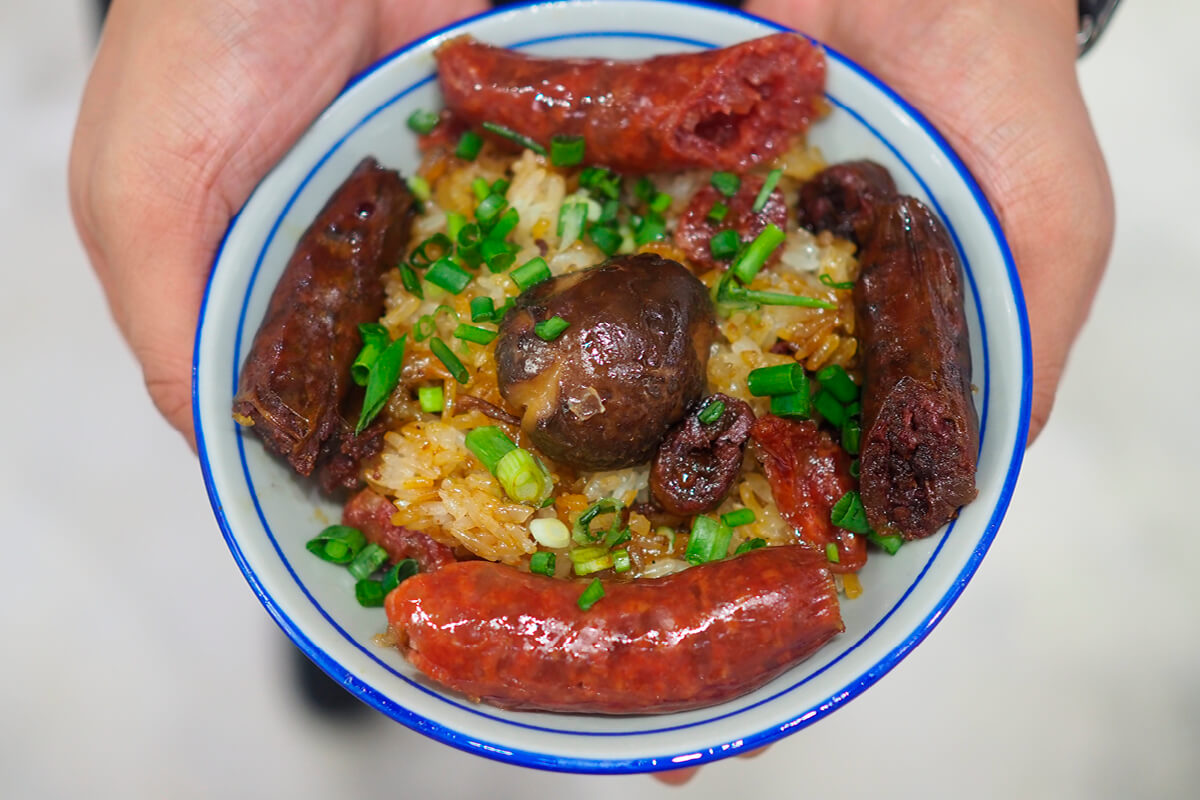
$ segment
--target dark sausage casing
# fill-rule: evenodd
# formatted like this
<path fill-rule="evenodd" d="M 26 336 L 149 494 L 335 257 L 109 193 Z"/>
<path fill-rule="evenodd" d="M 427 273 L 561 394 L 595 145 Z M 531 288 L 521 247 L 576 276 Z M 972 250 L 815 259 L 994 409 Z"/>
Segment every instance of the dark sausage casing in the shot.
<path fill-rule="evenodd" d="M 366 158 L 337 190 L 302 237 L 272 295 L 265 316 L 242 367 L 232 413 L 239 422 L 252 425 L 270 450 L 284 456 L 299 474 L 311 475 L 320 455 L 338 438 L 349 435 L 342 408 L 351 388 L 350 367 L 361 346 L 358 324 L 378 321 L 384 306 L 383 272 L 398 262 L 408 241 L 413 199 L 400 175 Z"/>
<path fill-rule="evenodd" d="M 864 351 L 860 490 L 869 523 L 879 533 L 898 533 L 908 540 L 930 535 L 955 516 L 958 508 L 976 497 L 975 474 L 979 440 L 977 415 L 970 392 L 971 360 L 958 261 L 952 241 L 939 220 L 917 200 L 905 196 L 881 207 L 863 256 L 854 294 Z"/>
<path fill-rule="evenodd" d="M 587 713 L 633 714 L 678 711 L 722 702 L 751 691 L 813 653 L 843 629 L 834 585 L 824 554 L 797 545 L 755 550 L 735 558 L 698 566 L 664 578 L 604 583 L 605 595 L 586 612 L 576 604 L 587 582 L 558 580 L 483 561 L 460 562 L 407 580 L 388 596 L 385 610 L 401 651 L 420 670 L 439 683 L 473 698 L 505 708 Z"/>
<path fill-rule="evenodd" d="M 486 45 L 467 37 L 451 40 L 437 51 L 438 76 L 447 107 L 458 117 L 472 124 L 491 122 L 511 128 L 549 148 L 552 135 L 581 136 L 585 138 L 585 160 L 627 173 L 697 168 L 744 169 L 780 155 L 792 135 L 803 132 L 815 117 L 824 86 L 825 64 L 823 52 L 798 34 L 781 33 L 716 50 L 660 56 L 643 61 L 612 61 L 600 59 L 541 59 Z"/>

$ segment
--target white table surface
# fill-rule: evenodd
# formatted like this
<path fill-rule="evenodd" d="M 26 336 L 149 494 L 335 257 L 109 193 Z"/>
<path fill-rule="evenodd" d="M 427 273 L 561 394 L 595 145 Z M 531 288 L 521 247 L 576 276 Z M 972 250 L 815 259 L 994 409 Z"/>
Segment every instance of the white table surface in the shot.
<path fill-rule="evenodd" d="M 322 797 L 651 798 L 678 793 L 644 776 L 595 778 L 538 773 L 463 755 L 371 713 L 341 726 L 315 718 L 300 706 L 288 676 L 289 646 L 242 580 L 214 524 L 193 454 L 157 416 L 143 392 L 139 372 L 111 322 L 71 226 L 65 192 L 65 157 L 91 49 L 90 4 L 60 0 L 6 0 L 0 4 L 0 238 L 8 253 L 0 270 L 0 505 L 5 523 L 0 583 L 0 798 Z M 1200 295 L 1200 6 L 1191 0 L 1130 0 L 1121 9 L 1107 37 L 1079 69 L 1117 190 L 1118 230 L 1110 271 L 1067 372 L 1050 426 L 1028 456 L 1006 523 L 970 588 L 928 640 L 890 675 L 846 708 L 752 760 L 729 760 L 706 768 L 681 793 L 694 797 L 1111 798 L 1200 796 L 1200 532 L 1189 505 L 1200 490 L 1198 299 Z"/>

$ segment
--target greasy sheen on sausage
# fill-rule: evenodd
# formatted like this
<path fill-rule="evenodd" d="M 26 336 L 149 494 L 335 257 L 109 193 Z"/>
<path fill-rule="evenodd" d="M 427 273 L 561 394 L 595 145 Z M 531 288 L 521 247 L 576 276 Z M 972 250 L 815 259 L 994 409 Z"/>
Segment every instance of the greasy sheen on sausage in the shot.
<path fill-rule="evenodd" d="M 437 52 L 438 76 L 447 107 L 458 117 L 476 125 L 491 121 L 517 131 L 549 148 L 552 135 L 581 136 L 585 139 L 585 162 L 632 173 L 699 168 L 743 170 L 776 157 L 787 147 L 789 138 L 804 131 L 816 116 L 825 78 L 824 52 L 797 34 L 780 33 L 725 48 L 692 53 L 659 56 L 642 61 L 535 58 L 461 37 L 444 44 Z"/>
<path fill-rule="evenodd" d="M 928 536 L 957 515 L 957 510 L 976 496 L 975 475 L 979 441 L 977 413 L 971 396 L 971 361 L 959 263 L 952 241 L 939 219 L 915 198 L 902 197 L 880 208 L 863 256 L 854 294 L 863 351 L 862 423 L 860 492 L 870 525 L 881 534 L 898 533 L 908 540 Z"/>
<path fill-rule="evenodd" d="M 242 367 L 233 409 L 234 418 L 260 435 L 269 450 L 285 457 L 300 475 L 311 475 L 320 455 L 346 451 L 338 440 L 353 433 L 343 416 L 351 390 L 350 366 L 362 345 L 357 325 L 378 320 L 384 308 L 383 272 L 397 263 L 408 241 L 414 199 L 400 175 L 368 158 L 361 162 L 325 205 L 301 238 L 271 296 L 267 311 Z"/>
<path fill-rule="evenodd" d="M 647 714 L 684 710 L 726 701 L 755 689 L 816 651 L 843 629 L 835 587 L 824 556 L 801 546 L 758 549 L 732 559 L 701 565 L 664 578 L 604 583 L 604 596 L 586 612 L 576 604 L 588 581 L 566 581 L 518 571 L 506 565 L 480 561 L 461 562 L 408 579 L 387 597 L 386 609 L 391 629 L 408 660 L 436 682 L 475 699 L 506 708 L 580 713 Z"/>

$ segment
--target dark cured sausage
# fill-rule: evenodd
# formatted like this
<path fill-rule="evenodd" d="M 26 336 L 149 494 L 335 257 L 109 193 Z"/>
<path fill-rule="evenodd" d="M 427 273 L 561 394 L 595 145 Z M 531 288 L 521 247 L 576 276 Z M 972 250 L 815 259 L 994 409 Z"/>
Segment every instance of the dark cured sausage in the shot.
<path fill-rule="evenodd" d="M 786 148 L 790 136 L 804 131 L 813 119 L 824 87 L 825 65 L 823 52 L 797 34 L 781 33 L 721 49 L 628 62 L 593 59 L 539 59 L 483 44 L 465 36 L 446 43 L 437 53 L 439 80 L 448 109 L 472 124 L 492 122 L 514 129 L 549 147 L 552 135 L 584 136 L 586 163 L 604 165 L 625 173 L 707 168 L 742 170 L 775 157 Z"/>
<path fill-rule="evenodd" d="M 860 274 L 854 292 L 864 356 L 860 491 L 869 523 L 879 533 L 900 533 L 906 540 L 930 535 L 956 515 L 959 507 L 974 499 L 979 420 L 970 394 L 971 360 L 958 261 L 951 238 L 936 217 L 917 200 L 904 196 L 881 208 L 862 258 Z"/>
<path fill-rule="evenodd" d="M 347 502 L 343 510 L 342 523 L 360 530 L 369 542 L 373 542 L 385 550 L 392 562 L 408 558 L 416 560 L 423 572 L 436 570 L 456 561 L 453 549 L 430 538 L 427 534 L 392 524 L 391 520 L 396 511 L 395 505 L 385 497 L 368 488 L 360 491 Z"/>
<path fill-rule="evenodd" d="M 588 713 L 635 714 L 660 713 L 712 705 L 751 691 L 813 653 L 844 628 L 833 582 L 823 555 L 799 546 L 758 549 L 736 558 L 695 567 L 664 578 L 605 584 L 605 596 L 585 613 L 576 603 L 587 582 L 555 580 L 491 562 L 462 562 L 406 580 L 386 598 L 387 616 L 402 652 L 420 670 L 439 683 L 464 694 L 506 708 Z"/>
<path fill-rule="evenodd" d="M 885 167 L 868 159 L 832 165 L 802 185 L 797 206 L 797 220 L 799 225 L 815 233 L 830 231 L 837 236 L 851 240 L 861 249 L 870 235 L 878 208 L 896 198 L 897 192 L 893 179 Z"/>
<path fill-rule="evenodd" d="M 321 454 L 355 453 L 343 440 L 352 434 L 342 415 L 351 388 L 350 367 L 361 346 L 357 325 L 378 320 L 384 308 L 383 272 L 398 263 L 409 237 L 413 199 L 400 175 L 366 158 L 337 190 L 302 237 L 272 295 L 267 312 L 248 353 L 240 375 L 239 391 L 233 402 L 233 417 L 262 436 L 268 449 L 285 457 L 300 475 L 311 475 Z"/>

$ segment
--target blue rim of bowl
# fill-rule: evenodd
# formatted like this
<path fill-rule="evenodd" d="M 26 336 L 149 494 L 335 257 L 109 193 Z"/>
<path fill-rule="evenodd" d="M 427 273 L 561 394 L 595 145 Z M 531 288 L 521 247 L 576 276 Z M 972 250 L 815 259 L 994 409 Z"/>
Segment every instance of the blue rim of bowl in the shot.
<path fill-rule="evenodd" d="M 1015 264 L 995 213 L 968 169 L 936 129 L 905 100 L 863 68 L 834 49 L 822 44 L 841 64 L 862 77 L 914 120 L 949 160 L 984 215 L 1005 264 L 1013 296 L 1021 342 L 1022 378 L 1018 426 L 1005 479 L 989 522 L 962 570 L 930 613 L 901 642 L 846 687 L 794 719 L 773 726 L 753 736 L 696 751 L 659 757 L 600 759 L 570 757 L 509 748 L 468 737 L 403 708 L 346 670 L 311 641 L 277 606 L 240 550 L 215 487 L 200 414 L 199 395 L 199 358 L 202 333 L 215 269 L 242 212 L 232 217 L 212 265 L 200 312 L 193 359 L 193 416 L 204 481 L 214 513 L 236 563 L 268 613 L 301 650 L 333 678 L 365 701 L 408 727 L 461 750 L 508 763 L 556 771 L 604 773 L 649 772 L 701 764 L 760 747 L 812 723 L 857 696 L 900 662 L 936 625 L 960 595 L 989 548 L 1011 500 L 1028 433 L 1031 398 L 1031 351 L 1027 314 Z M 470 25 L 478 20 L 532 7 L 571 4 L 573 0 L 530 2 L 491 10 L 439 29 L 382 58 L 351 78 L 334 102 L 363 79 L 431 39 Z M 641 0 L 666 5 L 692 6 L 747 19 L 778 31 L 790 30 L 784 26 L 742 11 L 695 0 Z M 613 31 L 553 35 L 518 43 L 522 45 L 590 34 L 652 38 L 712 47 L 712 43 L 649 32 Z M 833 101 L 856 118 L 899 157 L 891 143 L 850 108 Z M 950 534 L 948 529 L 906 595 L 918 584 Z M 901 157 L 903 163 L 924 189 L 943 219 L 947 219 L 919 174 Z M 794 689 L 797 684 L 766 699 L 731 713 L 741 713 Z M 662 732 L 670 728 L 601 735 L 628 736 Z M 490 719 L 527 728 L 542 729 L 485 714 Z M 722 715 L 680 727 L 708 724 L 729 715 Z M 979 299 L 972 274 L 966 269 L 978 307 Z M 904 596 L 872 630 L 878 628 L 904 600 Z M 960 256 L 963 250 L 951 228 Z M 989 391 L 985 391 L 984 422 Z M 982 328 L 983 310 L 977 308 Z M 315 607 L 328 618 L 320 604 Z"/>

